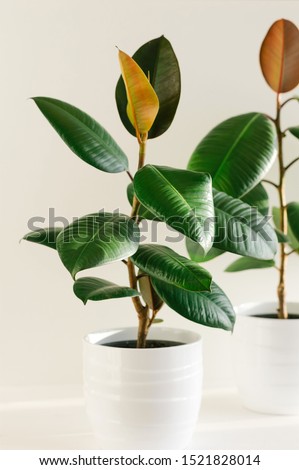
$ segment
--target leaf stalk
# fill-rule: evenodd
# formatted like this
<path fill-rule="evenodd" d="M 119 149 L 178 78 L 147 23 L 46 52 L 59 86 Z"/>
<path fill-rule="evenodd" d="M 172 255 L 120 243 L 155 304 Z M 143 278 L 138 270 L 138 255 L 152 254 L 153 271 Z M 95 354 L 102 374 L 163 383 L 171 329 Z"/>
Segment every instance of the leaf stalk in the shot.
<path fill-rule="evenodd" d="M 137 348 L 146 348 L 146 340 L 149 329 L 151 325 L 151 320 L 149 315 L 150 311 L 148 305 L 143 305 L 139 297 L 132 297 L 132 301 L 138 316 L 139 323 L 138 330 L 137 344 Z M 144 166 L 146 154 L 146 150 L 147 134 L 142 134 L 138 140 L 139 144 L 139 153 L 138 170 Z M 135 265 L 130 257 L 127 262 L 127 266 L 128 270 L 130 287 L 137 290 L 137 285 L 138 277 L 136 274 Z M 137 224 L 139 223 L 138 216 L 138 211 L 140 206 L 141 205 L 134 192 L 134 195 L 131 213 L 131 218 L 135 220 Z"/>
<path fill-rule="evenodd" d="M 284 167 L 283 148 L 283 133 L 281 129 L 281 110 L 282 106 L 280 103 L 280 96 L 278 92 L 276 103 L 276 111 L 277 111 L 275 123 L 278 139 L 278 151 L 279 173 L 279 180 L 278 189 L 280 209 L 280 229 L 283 234 L 287 236 L 287 210 L 286 203 L 285 180 L 285 176 L 286 168 Z M 281 319 L 287 319 L 288 315 L 286 301 L 285 280 L 287 256 L 285 249 L 287 244 L 281 242 L 280 247 L 279 276 L 279 283 L 277 288 L 278 300 L 279 304 L 278 307 L 278 317 Z"/>

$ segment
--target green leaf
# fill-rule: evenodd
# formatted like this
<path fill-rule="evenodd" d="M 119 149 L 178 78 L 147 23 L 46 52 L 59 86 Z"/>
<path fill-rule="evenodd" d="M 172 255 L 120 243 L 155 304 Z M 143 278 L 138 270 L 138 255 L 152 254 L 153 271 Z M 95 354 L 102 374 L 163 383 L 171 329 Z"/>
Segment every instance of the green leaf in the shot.
<path fill-rule="evenodd" d="M 51 228 L 39 229 L 35 230 L 26 234 L 23 238 L 25 240 L 46 246 L 51 248 L 56 249 L 56 240 L 59 233 L 64 229 L 60 228 L 50 227 Z"/>
<path fill-rule="evenodd" d="M 297 239 L 290 225 L 289 221 L 288 220 L 288 224 L 287 233 L 288 243 L 292 250 L 295 250 L 299 252 L 299 239 Z M 275 226 L 280 232 L 281 234 L 280 225 L 280 209 L 275 207 L 272 208 L 273 221 L 275 225 Z M 289 220 L 289 211 L 292 212 L 292 211 L 288 206 L 290 205 L 287 205 L 288 217 Z M 295 217 L 291 213 L 291 218 Z M 294 226 L 294 221 L 293 224 Z"/>
<path fill-rule="evenodd" d="M 280 230 L 276 228 L 274 229 L 277 237 L 278 242 L 281 243 L 289 243 L 290 241 L 287 235 L 286 235 Z"/>
<path fill-rule="evenodd" d="M 144 273 L 140 270 L 138 272 L 138 282 L 140 291 L 144 300 L 151 310 L 158 312 L 161 308 L 163 305 L 163 300 L 159 297 L 152 284 L 150 277 Z"/>
<path fill-rule="evenodd" d="M 211 287 L 211 292 L 193 292 L 182 289 L 153 277 L 152 281 L 155 288 L 158 293 L 168 306 L 184 317 L 196 323 L 211 327 L 232 331 L 235 320 L 235 314 L 232 306 L 229 300 L 221 289 L 213 281 Z"/>
<path fill-rule="evenodd" d="M 238 259 L 229 265 L 225 270 L 227 272 L 237 272 L 245 270 L 256 269 L 275 267 L 275 261 L 273 260 L 261 260 L 253 258 L 247 257 L 243 257 Z"/>
<path fill-rule="evenodd" d="M 125 287 L 119 286 L 106 280 L 94 277 L 85 277 L 79 279 L 75 281 L 73 288 L 75 295 L 80 299 L 86 304 L 88 300 L 97 301 L 115 298 L 140 296 L 139 292 L 129 287 Z"/>
<path fill-rule="evenodd" d="M 178 254 L 169 248 L 165 246 L 157 244 L 144 244 L 139 246 L 138 250 L 132 257 L 133 262 L 144 272 L 152 277 L 156 278 L 187 290 L 196 291 L 210 290 L 210 287 L 212 278 L 210 274 L 196 263 Z"/>
<path fill-rule="evenodd" d="M 212 247 L 206 255 L 203 254 L 203 251 L 199 244 L 195 242 L 188 238 L 186 238 L 186 246 L 190 259 L 198 263 L 209 261 L 219 256 L 225 252 L 213 246 Z"/>
<path fill-rule="evenodd" d="M 121 260 L 132 255 L 137 251 L 139 242 L 139 228 L 128 216 L 121 214 L 99 212 L 82 217 L 71 224 L 58 235 L 57 240 L 57 249 L 62 262 L 74 278 L 77 273 L 82 270 L 106 264 L 117 260 Z"/>
<path fill-rule="evenodd" d="M 291 127 L 287 129 L 292 135 L 299 139 L 299 126 L 295 126 L 297 127 Z"/>
<path fill-rule="evenodd" d="M 147 76 L 149 75 L 150 82 L 155 90 L 159 99 L 159 112 L 153 125 L 149 132 L 149 138 L 154 138 L 160 136 L 168 129 L 171 124 L 176 112 L 180 97 L 181 86 L 179 65 L 171 44 L 163 35 L 148 42 L 139 48 L 137 52 L 133 55 L 133 58 L 141 68 Z M 119 114 L 124 125 L 131 134 L 135 136 L 135 130 L 127 116 L 127 95 L 122 77 L 120 77 L 116 87 L 116 101 Z"/>
<path fill-rule="evenodd" d="M 251 206 L 256 208 L 262 215 L 267 215 L 269 211 L 269 198 L 264 186 L 260 183 L 256 186 L 242 197 L 241 196 L 241 200 Z"/>
<path fill-rule="evenodd" d="M 134 180 L 134 190 L 139 201 L 153 214 L 173 228 L 200 244 L 205 253 L 211 248 L 214 229 L 214 225 L 212 220 L 214 216 L 213 201 L 210 176 L 207 174 L 159 166 L 147 165 L 136 173 Z"/>
<path fill-rule="evenodd" d="M 138 216 L 143 219 L 143 218 L 146 219 L 151 220 L 160 221 L 154 214 L 147 209 L 141 204 L 138 211 Z M 127 188 L 127 196 L 128 200 L 132 207 L 133 202 L 134 192 L 134 187 L 133 183 L 130 183 Z"/>
<path fill-rule="evenodd" d="M 104 128 L 91 117 L 79 109 L 65 102 L 56 99 L 45 97 L 37 97 L 33 99 L 40 110 L 62 139 L 75 154 L 87 163 L 100 170 L 111 173 L 116 173 L 124 171 L 128 169 L 128 161 L 126 156 L 117 144 Z"/>
<path fill-rule="evenodd" d="M 213 177 L 213 187 L 234 197 L 242 197 L 257 185 L 268 171 L 275 160 L 276 152 L 276 142 L 277 136 L 275 127 L 272 121 L 262 114 L 258 113 L 250 113 L 231 118 L 221 123 L 213 129 L 198 145 L 192 155 L 188 165 L 188 169 L 200 172 L 207 172 Z"/>
<path fill-rule="evenodd" d="M 299 247 L 299 203 L 295 202 L 290 202 L 292 203 L 287 204 L 287 208 L 288 224 L 293 236 L 294 236 L 297 243 L 298 244 L 295 245 Z"/>
<path fill-rule="evenodd" d="M 266 260 L 273 258 L 277 250 L 277 238 L 274 230 L 268 222 L 266 217 L 261 215 L 257 210 L 245 203 L 239 199 L 233 198 L 225 193 L 214 190 L 214 202 L 216 221 L 214 244 L 213 246 L 220 249 L 245 256 Z"/>

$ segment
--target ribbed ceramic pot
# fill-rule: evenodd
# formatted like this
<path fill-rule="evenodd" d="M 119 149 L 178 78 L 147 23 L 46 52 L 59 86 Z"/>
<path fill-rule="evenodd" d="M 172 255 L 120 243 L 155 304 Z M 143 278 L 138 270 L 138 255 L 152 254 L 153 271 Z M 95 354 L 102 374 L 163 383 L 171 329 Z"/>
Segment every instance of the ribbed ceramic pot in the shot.
<path fill-rule="evenodd" d="M 236 379 L 242 401 L 245 407 L 255 411 L 276 414 L 299 414 L 299 318 L 280 320 L 276 318 L 263 318 L 255 315 L 276 313 L 277 304 L 273 302 L 243 304 L 235 308 L 237 317 L 233 337 L 233 357 Z M 288 312 L 299 315 L 299 303 L 288 303 Z"/>
<path fill-rule="evenodd" d="M 180 342 L 185 344 L 168 347 L 152 349 L 133 349 L 105 346 L 105 343 L 136 339 L 137 333 L 136 328 L 129 328 L 91 333 L 84 338 L 84 383 L 87 413 L 99 443 L 101 449 L 184 449 L 190 441 L 196 424 L 201 401 L 202 375 L 202 346 L 201 337 L 195 332 L 153 326 L 149 334 L 149 339 Z"/>

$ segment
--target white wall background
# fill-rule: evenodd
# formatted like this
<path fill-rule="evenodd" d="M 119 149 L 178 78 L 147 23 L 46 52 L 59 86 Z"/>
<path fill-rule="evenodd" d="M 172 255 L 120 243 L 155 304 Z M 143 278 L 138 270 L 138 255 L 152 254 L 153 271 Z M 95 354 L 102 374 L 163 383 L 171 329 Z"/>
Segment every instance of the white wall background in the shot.
<path fill-rule="evenodd" d="M 199 141 L 214 125 L 230 116 L 256 110 L 273 114 L 275 101 L 259 70 L 258 58 L 260 43 L 272 22 L 282 17 L 298 21 L 299 4 L 295 1 L 165 1 L 45 0 L 11 0 L 2 5 L 0 23 L 1 65 L 1 218 L 2 222 L 1 239 L 0 385 L 35 385 L 76 383 L 81 381 L 81 338 L 87 332 L 98 329 L 136 324 L 135 314 L 128 299 L 122 299 L 100 303 L 89 303 L 86 307 L 73 295 L 71 278 L 54 251 L 18 240 L 27 230 L 27 220 L 35 215 L 47 218 L 49 207 L 55 208 L 56 215 L 70 219 L 102 208 L 126 212 L 130 209 L 124 193 L 128 182 L 126 174 L 111 175 L 97 171 L 73 155 L 56 134 L 28 97 L 42 95 L 59 98 L 78 106 L 96 118 L 115 138 L 130 158 L 131 168 L 135 169 L 137 148 L 135 141 L 126 131 L 119 120 L 114 99 L 115 84 L 119 75 L 116 45 L 131 54 L 144 42 L 163 34 L 171 41 L 180 62 L 182 77 L 182 96 L 176 118 L 169 132 L 148 144 L 148 161 L 184 168 L 192 151 Z M 205 387 L 233 384 L 229 351 L 230 334 L 194 325 L 165 307 L 162 314 L 166 325 L 201 330 L 205 344 Z M 275 294 L 276 272 L 270 270 L 245 272 L 238 275 L 224 273 L 223 269 L 235 257 L 226 255 L 209 263 L 208 268 L 234 303 L 272 298 Z M 126 270 L 124 264 L 117 263 L 97 269 L 98 276 L 126 284 Z M 288 286 L 289 298 L 298 300 L 298 260 L 292 258 L 289 263 Z M 298 200 L 298 178 L 299 166 L 288 178 L 288 200 Z M 289 104 L 285 124 L 298 125 L 298 104 Z M 288 146 L 290 157 L 298 156 L 298 144 L 291 136 Z M 185 253 L 184 243 L 175 249 Z M 164 236 L 160 228 L 160 242 Z M 276 176 L 275 167 L 270 174 Z"/>

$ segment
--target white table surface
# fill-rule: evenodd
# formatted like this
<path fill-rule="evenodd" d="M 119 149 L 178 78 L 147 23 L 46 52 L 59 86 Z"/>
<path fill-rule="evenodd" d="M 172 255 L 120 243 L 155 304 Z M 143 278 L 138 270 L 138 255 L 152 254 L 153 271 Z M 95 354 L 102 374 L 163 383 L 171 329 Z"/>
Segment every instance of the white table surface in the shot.
<path fill-rule="evenodd" d="M 0 449 L 98 449 L 100 444 L 94 439 L 85 413 L 81 386 L 74 386 L 64 387 L 54 386 L 46 388 L 29 388 L 25 389 L 9 388 L 0 388 Z M 241 405 L 236 390 L 217 390 L 204 392 L 202 406 L 195 434 L 189 448 L 194 449 L 216 450 L 235 449 L 251 450 L 272 449 L 284 449 L 299 450 L 299 416 L 280 416 L 255 413 L 245 409 Z"/>

